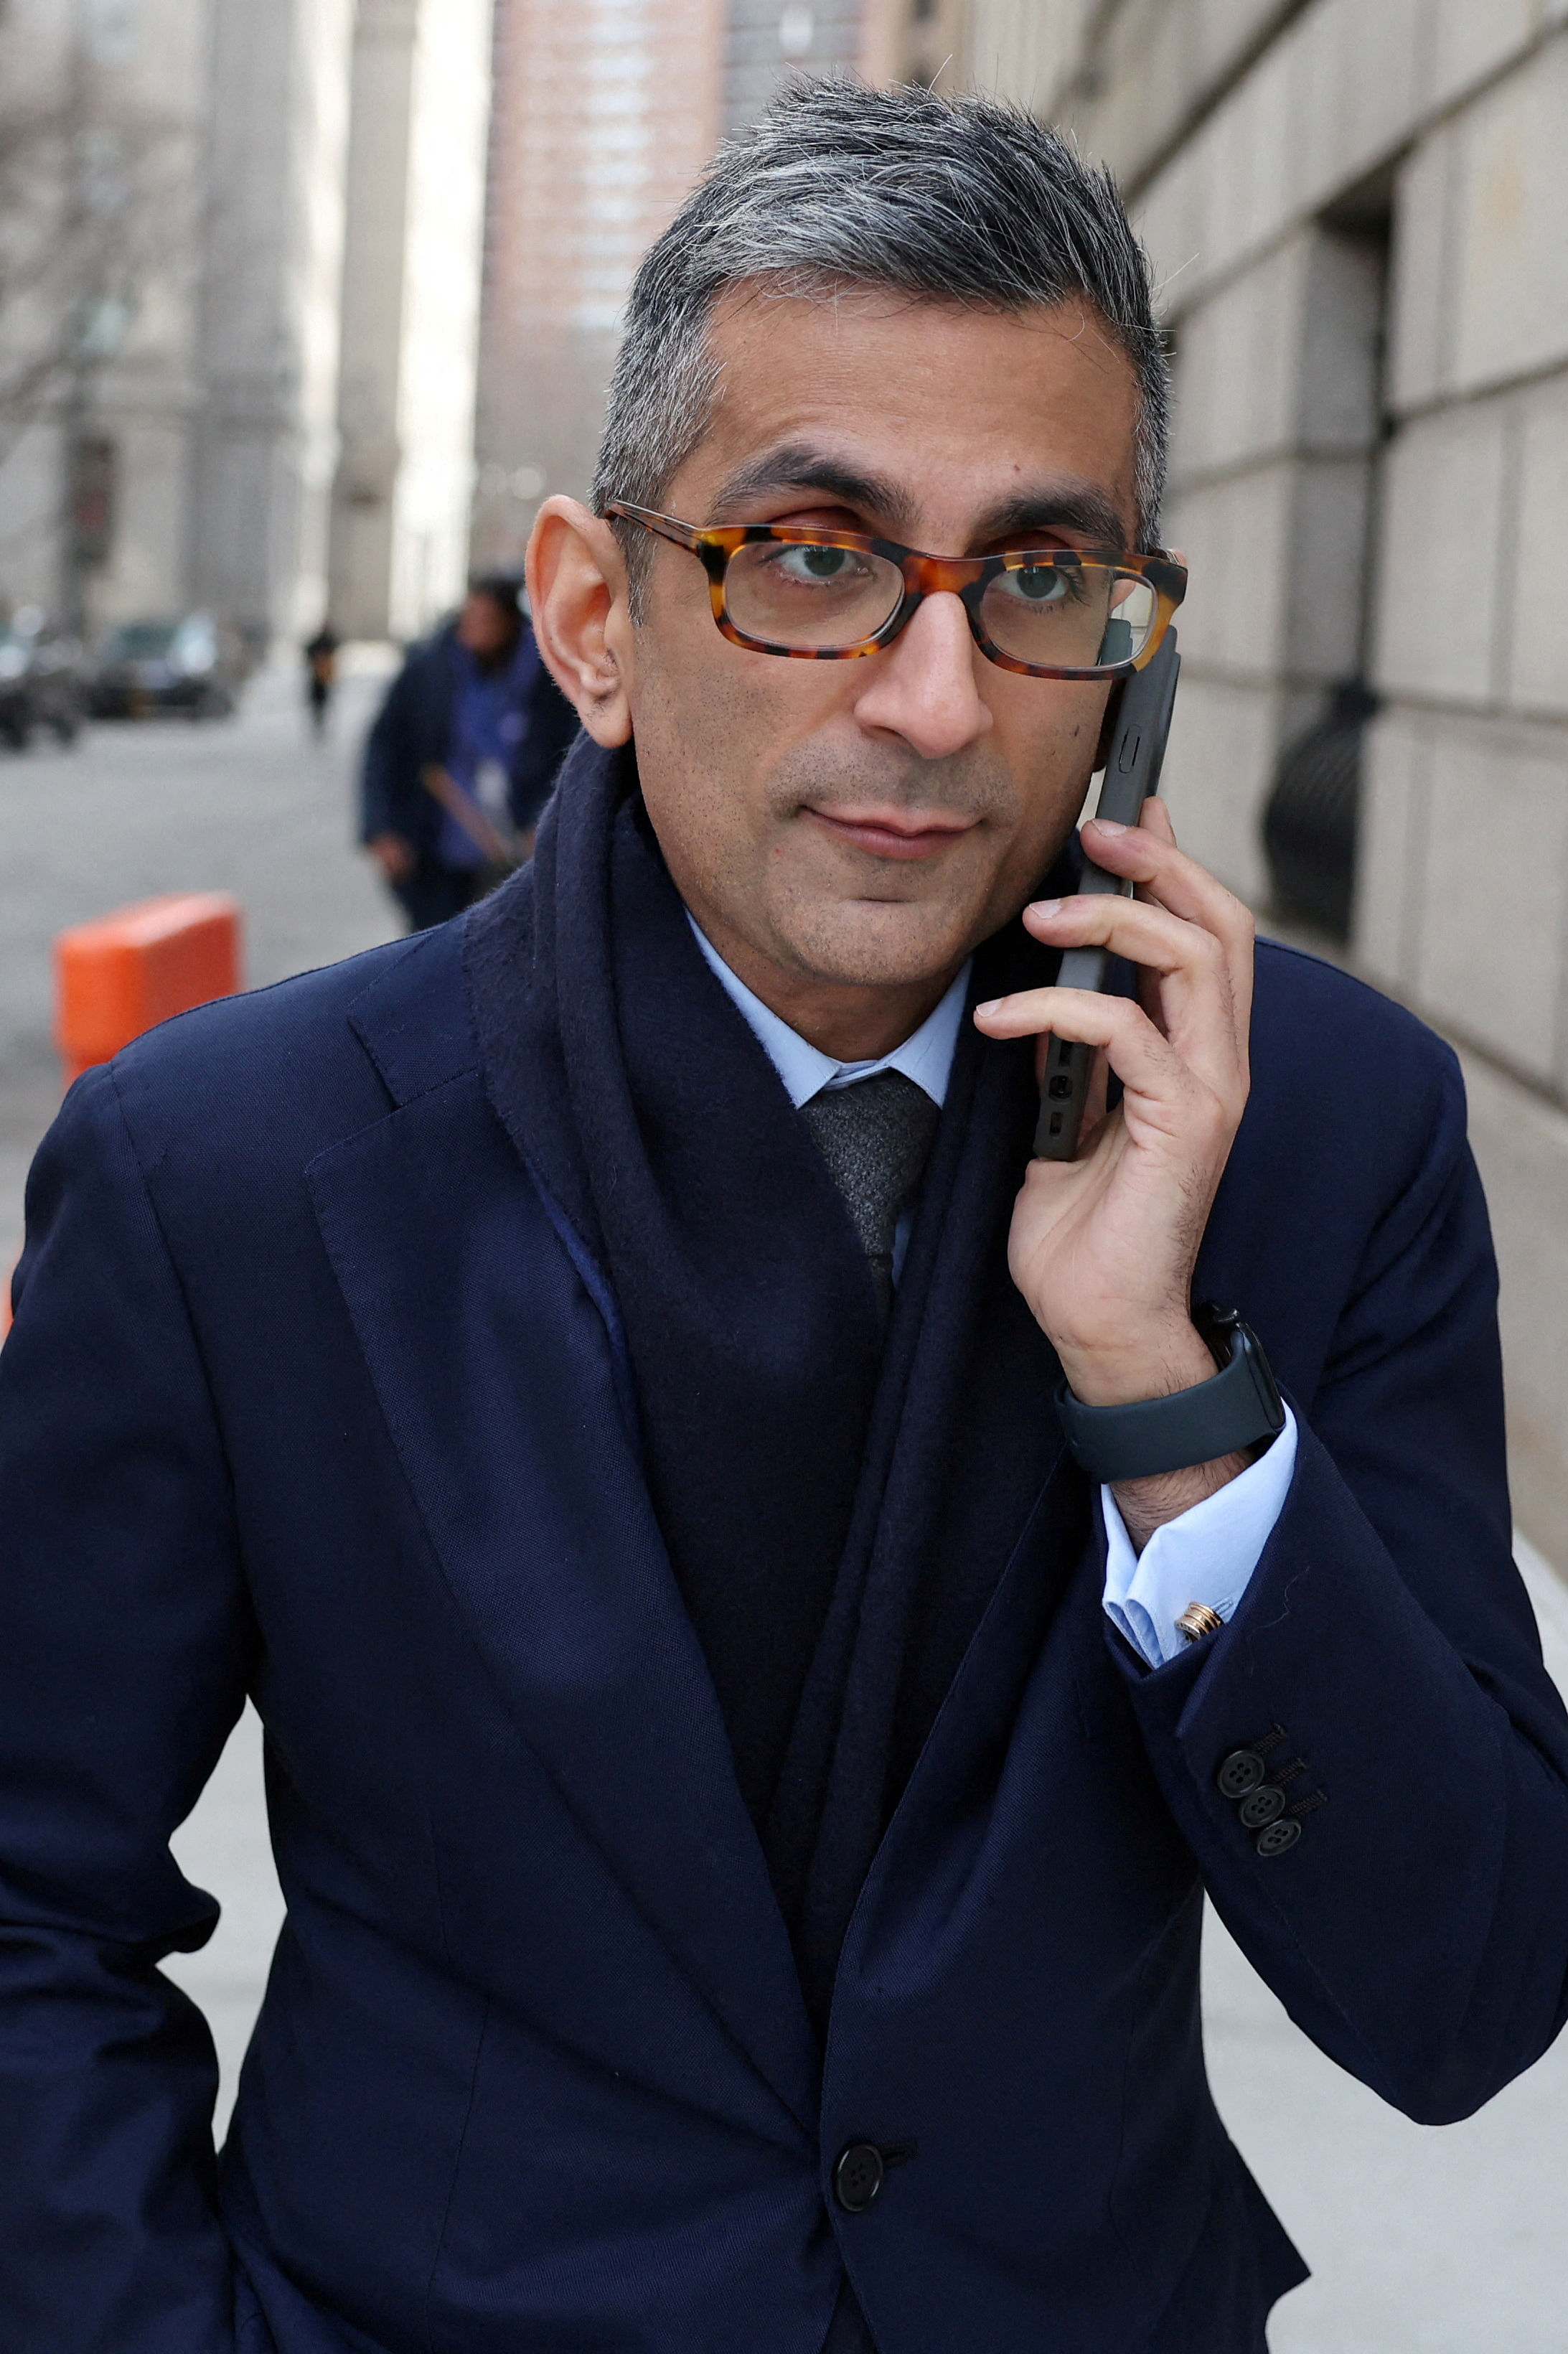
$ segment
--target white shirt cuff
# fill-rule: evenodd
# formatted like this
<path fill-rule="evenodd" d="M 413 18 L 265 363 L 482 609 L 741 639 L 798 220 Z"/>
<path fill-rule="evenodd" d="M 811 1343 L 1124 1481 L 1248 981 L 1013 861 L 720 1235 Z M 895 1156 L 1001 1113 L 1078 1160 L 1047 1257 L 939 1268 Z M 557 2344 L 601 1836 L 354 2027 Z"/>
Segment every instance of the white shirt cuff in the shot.
<path fill-rule="evenodd" d="M 1175 1619 L 1193 1603 L 1203 1603 L 1227 1622 L 1238 1606 L 1283 1508 L 1294 1472 L 1298 1438 L 1296 1419 L 1287 1405 L 1285 1426 L 1261 1458 L 1222 1489 L 1156 1531 L 1140 1555 L 1136 1553 L 1108 1485 L 1099 1490 L 1107 1542 L 1104 1607 L 1120 1633 L 1153 1669 L 1166 1665 L 1187 1647 Z"/>

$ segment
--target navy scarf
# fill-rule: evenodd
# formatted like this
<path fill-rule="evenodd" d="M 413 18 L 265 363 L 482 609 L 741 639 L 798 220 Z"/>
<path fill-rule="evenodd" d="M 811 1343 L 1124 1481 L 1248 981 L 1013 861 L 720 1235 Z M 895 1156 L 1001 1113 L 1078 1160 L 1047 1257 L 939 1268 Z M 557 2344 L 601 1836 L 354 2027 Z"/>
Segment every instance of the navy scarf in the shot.
<path fill-rule="evenodd" d="M 603 1270 L 624 1324 L 650 1490 L 679 1585 L 712 1670 L 738 1775 L 792 1938 L 810 2012 L 823 2029 L 842 1936 L 874 1855 L 980 1617 L 1062 1448 L 1051 1396 L 1058 1366 L 1006 1272 L 1006 1236 L 1037 1110 L 1031 1044 L 986 1043 L 965 1023 L 884 1348 L 866 1259 L 831 1176 L 764 1051 L 702 958 L 645 815 L 630 752 L 607 754 L 580 738 L 543 822 L 534 864 L 469 917 L 465 957 L 472 1014 L 491 1101 L 529 1166 Z M 976 998 L 1049 979 L 1055 962 L 1014 924 L 976 955 Z"/>

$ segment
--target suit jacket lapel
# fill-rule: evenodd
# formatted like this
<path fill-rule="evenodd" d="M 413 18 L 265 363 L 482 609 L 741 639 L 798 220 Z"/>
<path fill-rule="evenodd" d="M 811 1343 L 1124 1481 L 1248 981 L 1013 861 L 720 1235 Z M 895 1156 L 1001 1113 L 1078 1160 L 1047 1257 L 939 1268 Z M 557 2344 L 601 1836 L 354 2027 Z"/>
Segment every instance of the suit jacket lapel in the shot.
<path fill-rule="evenodd" d="M 782 1918 L 736 1778 L 715 1694 L 658 1531 L 626 1416 L 624 1386 L 604 1318 L 483 1095 L 469 1041 L 469 1068 L 451 1069 L 380 1123 L 319 1156 L 307 1173 L 320 1226 L 406 1474 L 452 1592 L 523 1728 L 606 1861 L 795 2118 L 814 2132 L 820 2064 Z M 374 1035 L 378 1067 L 397 1094 L 414 1086 L 407 1023 L 362 1001 L 355 1025 Z M 419 959 L 421 991 L 448 978 Z"/>

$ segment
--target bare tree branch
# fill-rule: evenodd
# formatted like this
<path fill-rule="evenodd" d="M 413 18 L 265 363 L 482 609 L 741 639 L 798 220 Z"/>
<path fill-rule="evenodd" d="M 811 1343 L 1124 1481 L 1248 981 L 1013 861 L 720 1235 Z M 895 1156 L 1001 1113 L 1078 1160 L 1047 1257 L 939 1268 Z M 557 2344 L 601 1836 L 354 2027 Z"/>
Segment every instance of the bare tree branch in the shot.
<path fill-rule="evenodd" d="M 80 378 L 112 358 L 153 276 L 174 266 L 187 246 L 180 234 L 186 133 L 177 122 L 134 101 L 121 80 L 78 56 L 58 85 L 0 104 L 0 465 L 33 424 L 62 408 Z"/>

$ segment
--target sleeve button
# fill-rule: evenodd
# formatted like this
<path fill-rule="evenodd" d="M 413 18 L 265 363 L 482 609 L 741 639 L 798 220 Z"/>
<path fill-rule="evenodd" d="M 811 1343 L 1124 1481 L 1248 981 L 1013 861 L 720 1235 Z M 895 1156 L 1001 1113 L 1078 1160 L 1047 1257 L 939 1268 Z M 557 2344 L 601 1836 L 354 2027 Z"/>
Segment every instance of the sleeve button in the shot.
<path fill-rule="evenodd" d="M 1217 1776 L 1217 1786 L 1223 1797 L 1234 1800 L 1243 1798 L 1264 1780 L 1266 1769 L 1263 1759 L 1255 1750 L 1239 1749 L 1225 1758 Z"/>
<path fill-rule="evenodd" d="M 1271 1822 L 1259 1832 L 1255 1842 L 1256 1853 L 1266 1860 L 1285 1852 L 1298 1841 L 1301 1835 L 1301 1824 L 1294 1819 L 1286 1819 Z"/>
<path fill-rule="evenodd" d="M 874 2146 L 864 2142 L 849 2144 L 838 2158 L 832 2170 L 832 2185 L 837 2203 L 845 2213 L 859 2214 L 870 2208 L 882 2190 L 885 2170 L 882 2152 Z"/>
<path fill-rule="evenodd" d="M 1284 1811 L 1286 1801 L 1284 1790 L 1277 1785 L 1265 1783 L 1251 1791 L 1242 1801 L 1238 1808 L 1239 1819 L 1247 1830 L 1260 1830 L 1274 1822 Z"/>

